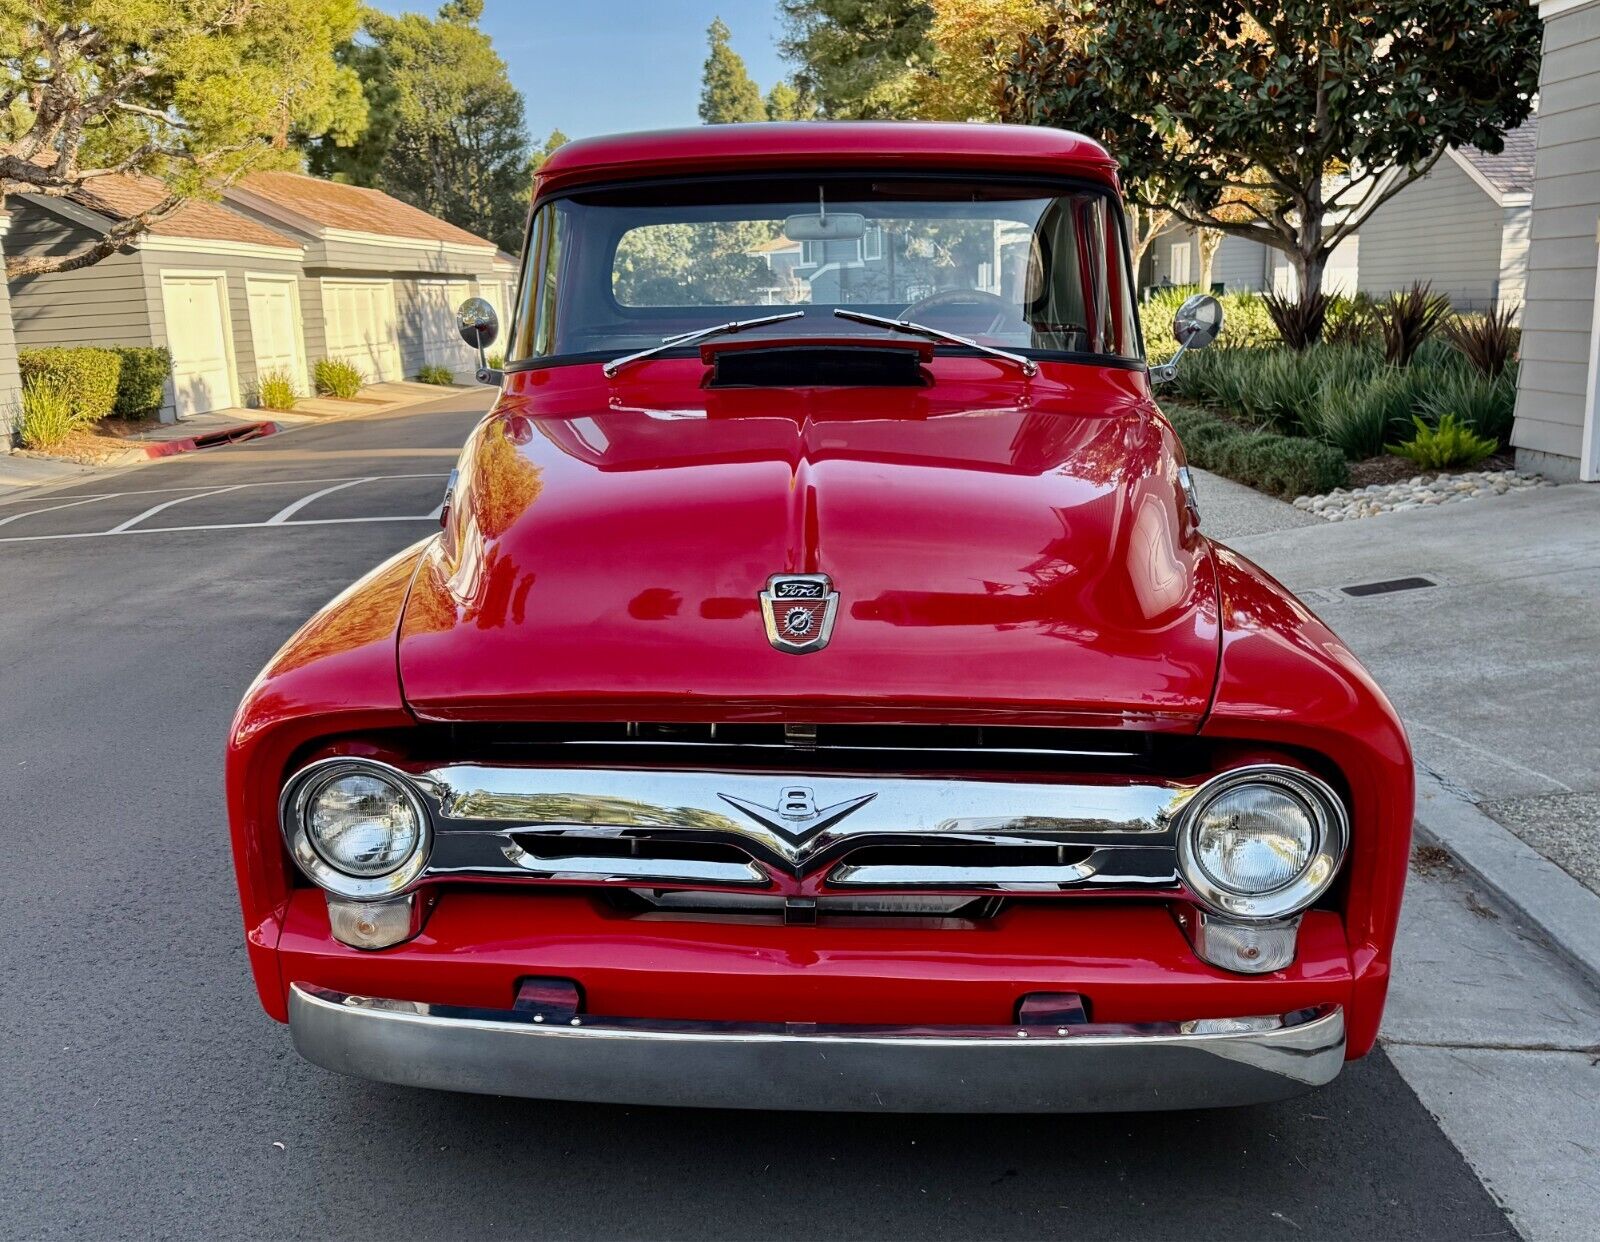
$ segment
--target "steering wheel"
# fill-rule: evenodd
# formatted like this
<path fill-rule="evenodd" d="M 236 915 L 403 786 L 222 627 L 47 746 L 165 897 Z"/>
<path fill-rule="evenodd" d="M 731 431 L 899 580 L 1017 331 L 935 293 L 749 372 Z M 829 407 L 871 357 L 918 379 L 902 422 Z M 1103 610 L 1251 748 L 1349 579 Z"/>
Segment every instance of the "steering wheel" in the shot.
<path fill-rule="evenodd" d="M 1027 326 L 1017 307 L 996 294 L 976 289 L 945 289 L 918 300 L 899 312 L 899 318 L 914 320 L 921 318 L 927 311 L 952 306 L 991 306 L 996 310 L 992 320 L 978 335 L 995 335 L 1008 326 L 1013 330 L 1024 330 Z"/>

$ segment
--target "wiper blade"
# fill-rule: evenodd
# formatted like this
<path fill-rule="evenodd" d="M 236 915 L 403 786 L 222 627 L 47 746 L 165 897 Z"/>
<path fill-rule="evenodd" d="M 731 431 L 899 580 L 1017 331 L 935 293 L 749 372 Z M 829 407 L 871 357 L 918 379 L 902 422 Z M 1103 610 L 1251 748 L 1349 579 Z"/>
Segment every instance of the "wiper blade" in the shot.
<path fill-rule="evenodd" d="M 838 317 L 922 337 L 943 343 L 963 346 L 1015 364 L 1028 376 L 1036 375 L 1038 368 L 1034 361 L 1022 355 L 983 344 L 970 338 L 907 320 L 901 320 L 835 307 L 833 314 Z"/>
<path fill-rule="evenodd" d="M 603 372 L 607 378 L 613 377 L 625 366 L 668 350 L 714 336 L 734 334 L 755 327 L 801 318 L 806 313 L 802 310 L 743 320 L 736 320 L 664 338 L 660 344 L 613 360 L 604 365 Z"/>

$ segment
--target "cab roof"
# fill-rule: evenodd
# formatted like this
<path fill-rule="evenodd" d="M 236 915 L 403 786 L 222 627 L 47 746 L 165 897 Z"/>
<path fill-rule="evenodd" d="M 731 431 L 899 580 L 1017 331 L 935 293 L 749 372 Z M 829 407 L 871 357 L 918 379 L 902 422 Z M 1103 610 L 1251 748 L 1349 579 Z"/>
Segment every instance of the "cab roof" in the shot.
<path fill-rule="evenodd" d="M 676 176 L 730 171 L 856 168 L 919 170 L 976 170 L 1045 175 L 1075 174 L 1114 184 L 1115 163 L 1100 144 L 1082 134 L 1043 127 L 958 123 L 840 121 L 725 124 L 604 136 L 575 141 L 558 148 L 540 168 L 536 183 L 540 194 L 577 184 L 622 178 Z"/>

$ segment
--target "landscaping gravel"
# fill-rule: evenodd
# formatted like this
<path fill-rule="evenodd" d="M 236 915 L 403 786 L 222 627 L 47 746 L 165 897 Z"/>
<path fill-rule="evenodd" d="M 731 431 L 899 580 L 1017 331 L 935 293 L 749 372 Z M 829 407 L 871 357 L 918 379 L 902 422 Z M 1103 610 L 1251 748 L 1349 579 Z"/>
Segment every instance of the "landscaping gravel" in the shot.
<path fill-rule="evenodd" d="M 1371 484 L 1363 488 L 1337 489 L 1324 495 L 1297 497 L 1292 506 L 1328 521 L 1342 521 L 1445 504 L 1523 489 L 1554 485 L 1541 476 L 1509 470 L 1490 470 L 1457 474 L 1417 475 L 1405 481 L 1388 484 Z"/>

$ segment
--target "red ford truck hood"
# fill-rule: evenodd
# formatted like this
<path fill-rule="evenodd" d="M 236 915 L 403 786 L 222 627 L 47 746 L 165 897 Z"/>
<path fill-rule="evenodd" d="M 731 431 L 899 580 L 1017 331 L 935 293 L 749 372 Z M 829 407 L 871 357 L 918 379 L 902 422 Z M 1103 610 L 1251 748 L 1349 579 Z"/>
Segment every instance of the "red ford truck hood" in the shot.
<path fill-rule="evenodd" d="M 1209 554 L 1181 503 L 1171 432 L 1153 412 L 1137 372 L 1049 366 L 1025 389 L 981 359 L 940 360 L 940 383 L 925 389 L 701 389 L 702 367 L 687 359 L 638 366 L 651 380 L 604 385 L 593 366 L 520 374 L 467 446 L 447 528 L 422 560 L 400 629 L 399 666 L 405 699 L 417 715 L 434 720 L 932 718 L 973 714 L 1085 724 L 1188 728 L 1205 712 L 1218 659 L 1216 588 Z M 768 642 L 758 596 L 774 573 L 826 573 L 840 600 L 827 649 L 797 656 Z"/>

